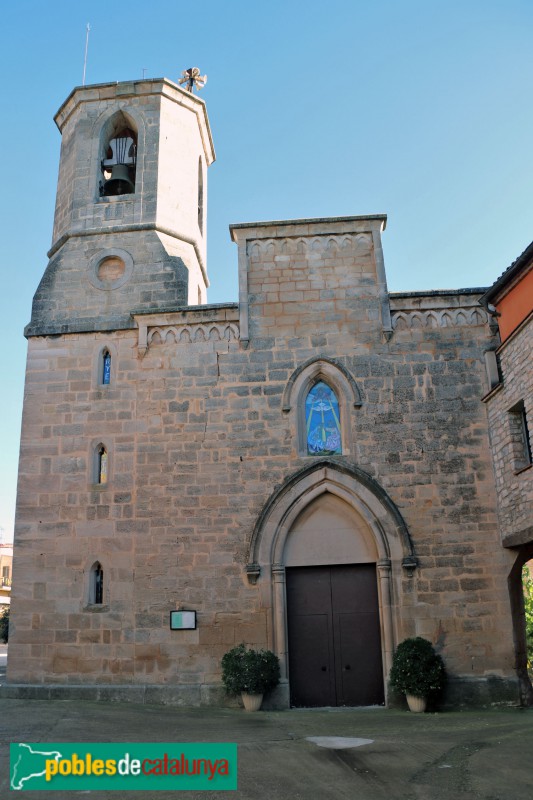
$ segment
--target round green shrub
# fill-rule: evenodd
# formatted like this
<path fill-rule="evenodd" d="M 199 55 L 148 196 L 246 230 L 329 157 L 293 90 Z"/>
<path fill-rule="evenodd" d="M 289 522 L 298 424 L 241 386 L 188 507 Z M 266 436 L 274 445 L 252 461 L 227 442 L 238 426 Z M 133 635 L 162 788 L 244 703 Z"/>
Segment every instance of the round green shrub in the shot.
<path fill-rule="evenodd" d="M 427 698 L 440 692 L 444 688 L 446 680 L 446 672 L 442 658 L 436 654 L 432 645 L 429 641 L 421 637 L 407 639 L 400 643 L 394 654 L 390 677 L 390 683 L 393 688 L 400 692 L 414 696 Z"/>
<path fill-rule="evenodd" d="M 3 610 L 0 613 L 0 640 L 4 643 L 8 643 L 9 627 L 9 606 L 5 606 Z"/>
<path fill-rule="evenodd" d="M 280 671 L 279 660 L 275 654 L 268 650 L 259 650 L 247 649 L 243 642 L 226 653 L 221 660 L 222 670 L 222 679 L 227 692 L 231 694 L 239 694 L 243 692 L 251 694 L 264 694 L 277 686 L 280 679 Z"/>

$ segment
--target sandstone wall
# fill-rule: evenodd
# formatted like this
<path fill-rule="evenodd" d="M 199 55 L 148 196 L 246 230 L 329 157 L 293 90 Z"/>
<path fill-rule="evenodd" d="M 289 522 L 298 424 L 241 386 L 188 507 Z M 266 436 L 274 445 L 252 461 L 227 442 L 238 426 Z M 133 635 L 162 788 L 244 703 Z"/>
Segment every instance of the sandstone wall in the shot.
<path fill-rule="evenodd" d="M 486 317 L 474 292 L 393 295 L 385 312 L 378 243 L 367 227 L 335 242 L 320 234 L 289 236 L 266 230 L 240 241 L 240 264 L 245 267 L 246 294 L 241 291 L 240 316 L 233 305 L 139 315 L 136 329 L 30 338 L 23 424 L 16 539 L 14 629 L 8 677 L 11 682 L 211 685 L 219 682 L 219 661 L 226 649 L 243 640 L 252 645 L 273 646 L 269 575 L 261 575 L 255 586 L 246 579 L 249 545 L 256 521 L 272 493 L 313 458 L 301 455 L 296 411 L 283 411 L 283 394 L 296 369 L 313 357 L 340 363 L 360 389 L 361 405 L 349 408 L 347 454 L 335 458 L 365 471 L 382 486 L 404 517 L 420 564 L 411 578 L 400 567 L 393 575 L 394 638 L 420 634 L 436 642 L 452 675 L 512 678 L 514 660 L 506 577 L 512 561 L 499 542 L 486 412 L 480 398 L 485 393 L 483 352 L 492 343 Z M 103 607 L 90 607 L 88 588 L 89 567 L 97 560 L 103 565 L 105 585 Z M 169 631 L 169 610 L 180 606 L 198 610 L 197 631 Z M 94 485 L 93 451 L 101 441 L 109 449 L 110 469 L 107 485 Z M 104 346 L 112 353 L 112 385 L 98 386 L 97 363 Z"/>

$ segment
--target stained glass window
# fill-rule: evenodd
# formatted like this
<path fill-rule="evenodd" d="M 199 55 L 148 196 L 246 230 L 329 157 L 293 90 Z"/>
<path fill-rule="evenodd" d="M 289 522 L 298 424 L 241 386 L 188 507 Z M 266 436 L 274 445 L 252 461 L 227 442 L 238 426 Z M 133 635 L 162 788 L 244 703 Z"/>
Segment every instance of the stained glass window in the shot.
<path fill-rule="evenodd" d="M 341 440 L 339 406 L 336 395 L 330 387 L 323 382 L 318 382 L 308 393 L 305 404 L 305 412 L 307 447 L 307 454 L 312 455 L 329 455 L 342 453 L 342 444 Z"/>
<path fill-rule="evenodd" d="M 110 384 L 111 358 L 111 356 L 108 350 L 103 353 L 103 359 L 102 382 L 105 386 L 106 385 Z"/>

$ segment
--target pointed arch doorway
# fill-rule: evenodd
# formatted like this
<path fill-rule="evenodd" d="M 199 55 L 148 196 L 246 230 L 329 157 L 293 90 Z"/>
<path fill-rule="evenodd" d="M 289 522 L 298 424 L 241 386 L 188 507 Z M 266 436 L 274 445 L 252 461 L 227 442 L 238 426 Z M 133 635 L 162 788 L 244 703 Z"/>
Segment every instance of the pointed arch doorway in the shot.
<path fill-rule="evenodd" d="M 376 566 L 377 550 L 365 524 L 347 501 L 327 491 L 315 499 L 301 513 L 291 528 L 284 547 L 286 587 L 289 679 L 291 706 L 353 706 L 383 704 L 384 698 L 381 633 Z"/>
<path fill-rule="evenodd" d="M 376 573 L 375 564 L 353 564 L 312 567 L 287 569 L 288 659 L 289 670 L 290 704 L 295 707 L 351 706 L 382 705 L 385 700 Z"/>
<path fill-rule="evenodd" d="M 416 568 L 416 559 L 405 523 L 389 497 L 370 476 L 355 467 L 324 460 L 300 471 L 273 494 L 260 515 L 252 537 L 247 573 L 252 583 L 259 581 L 263 604 L 272 610 L 272 646 L 280 659 L 285 686 L 287 705 L 305 706 L 381 704 L 386 700 L 386 682 L 394 646 L 394 596 L 398 596 L 400 577 Z"/>

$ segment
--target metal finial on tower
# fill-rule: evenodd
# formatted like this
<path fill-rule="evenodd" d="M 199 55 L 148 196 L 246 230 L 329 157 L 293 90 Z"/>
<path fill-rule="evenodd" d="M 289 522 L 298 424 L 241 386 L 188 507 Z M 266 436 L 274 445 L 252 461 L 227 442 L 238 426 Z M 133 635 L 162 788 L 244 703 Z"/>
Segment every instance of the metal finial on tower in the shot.
<path fill-rule="evenodd" d="M 200 71 L 198 67 L 194 67 L 183 71 L 182 76 L 178 81 L 179 85 L 188 84 L 184 87 L 188 92 L 193 93 L 194 87 L 198 90 L 202 89 L 205 85 L 207 81 L 207 75 L 201 76 Z"/>

